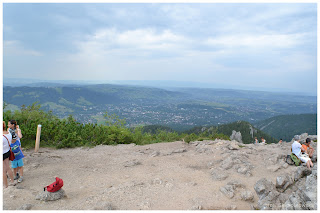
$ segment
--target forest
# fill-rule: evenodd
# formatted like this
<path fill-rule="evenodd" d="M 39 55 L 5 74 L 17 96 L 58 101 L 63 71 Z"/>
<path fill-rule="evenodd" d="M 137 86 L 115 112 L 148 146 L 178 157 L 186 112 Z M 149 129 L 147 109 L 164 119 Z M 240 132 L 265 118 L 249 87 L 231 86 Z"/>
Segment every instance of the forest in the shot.
<path fill-rule="evenodd" d="M 244 122 L 239 122 L 236 124 L 224 125 L 216 127 L 212 127 L 210 131 L 195 131 L 197 128 L 193 130 L 182 132 L 175 131 L 170 128 L 158 125 L 150 126 L 140 126 L 132 128 L 125 127 L 125 120 L 120 118 L 116 115 L 105 112 L 104 116 L 107 121 L 103 124 L 90 123 L 84 124 L 79 122 L 71 115 L 63 119 L 56 117 L 51 111 L 47 112 L 40 109 L 41 105 L 36 102 L 28 106 L 23 105 L 20 110 L 12 111 L 10 110 L 4 111 L 3 119 L 6 123 L 12 119 L 16 120 L 23 134 L 22 143 L 23 147 L 28 148 L 34 147 L 34 143 L 36 138 L 37 125 L 42 124 L 41 135 L 41 147 L 70 148 L 82 146 L 92 147 L 98 145 L 105 145 L 128 144 L 133 143 L 140 145 L 163 142 L 182 141 L 188 142 L 192 141 L 213 140 L 217 138 L 222 139 L 229 140 L 232 130 L 243 131 L 243 135 L 244 143 L 250 143 L 254 141 L 249 138 L 244 126 L 248 127 L 248 123 Z M 276 142 L 268 138 L 266 134 L 259 131 L 254 136 L 266 137 L 268 142 Z"/>

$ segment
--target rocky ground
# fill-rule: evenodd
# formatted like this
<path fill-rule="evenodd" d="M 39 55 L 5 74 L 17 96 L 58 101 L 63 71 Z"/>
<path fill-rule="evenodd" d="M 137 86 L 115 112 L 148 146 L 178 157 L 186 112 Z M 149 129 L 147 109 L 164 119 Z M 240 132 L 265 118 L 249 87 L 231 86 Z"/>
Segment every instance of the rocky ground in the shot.
<path fill-rule="evenodd" d="M 260 145 L 251 144 L 247 145 L 232 141 L 214 140 L 216 141 L 198 141 L 188 144 L 181 141 L 169 143 L 162 143 L 140 146 L 134 144 L 111 146 L 99 146 L 92 148 L 57 149 L 41 148 L 37 154 L 32 150 L 25 151 L 24 181 L 14 186 L 10 186 L 3 190 L 3 209 L 8 210 L 28 209 L 35 210 L 192 210 L 204 210 L 237 209 L 241 210 L 264 209 L 317 209 L 316 203 L 317 199 L 317 162 L 312 171 L 308 171 L 304 165 L 298 167 L 286 164 L 284 160 L 287 154 L 290 154 L 291 143 Z M 63 191 L 64 197 L 54 201 L 47 201 L 43 187 L 55 181 L 55 177 L 61 177 L 64 182 Z M 312 146 L 316 148 L 316 143 L 312 142 Z"/>

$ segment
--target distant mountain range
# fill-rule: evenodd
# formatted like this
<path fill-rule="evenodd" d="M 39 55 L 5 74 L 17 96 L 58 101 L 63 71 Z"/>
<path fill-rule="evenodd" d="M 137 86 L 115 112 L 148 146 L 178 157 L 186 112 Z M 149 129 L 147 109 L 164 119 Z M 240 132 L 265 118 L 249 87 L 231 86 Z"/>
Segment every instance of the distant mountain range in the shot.
<path fill-rule="evenodd" d="M 65 85 L 46 83 L 38 87 L 22 86 L 24 87 L 4 86 L 3 91 L 3 100 L 9 105 L 3 110 L 18 110 L 23 105 L 28 106 L 35 102 L 41 104 L 43 110 L 50 111 L 61 118 L 65 117 L 71 114 L 80 122 L 85 123 L 90 123 L 94 122 L 101 123 L 105 122 L 103 115 L 106 111 L 110 114 L 116 114 L 121 118 L 126 120 L 128 126 L 131 127 L 142 125 L 160 125 L 169 127 L 180 131 L 184 131 L 197 126 L 219 126 L 241 120 L 255 124 L 258 129 L 264 127 L 262 130 L 276 138 L 281 137 L 285 140 L 286 134 L 275 134 L 277 129 L 281 129 L 281 125 L 272 129 L 273 123 L 277 125 L 277 122 L 272 120 L 268 121 L 263 120 L 278 116 L 288 114 L 313 114 L 317 112 L 317 97 L 300 95 L 279 93 L 239 90 L 204 88 L 178 88 L 164 89 L 151 87 L 120 85 L 107 84 L 91 85 Z M 291 133 L 295 129 L 286 129 L 290 138 L 294 134 L 301 134 L 302 132 Z M 316 121 L 310 123 L 311 126 L 309 131 L 316 129 Z M 303 126 L 307 127 L 309 122 L 305 122 L 296 130 L 303 130 Z"/>
<path fill-rule="evenodd" d="M 9 78 L 3 78 L 3 86 L 16 86 L 20 87 L 24 86 L 33 87 L 63 87 L 78 86 L 100 84 L 106 84 L 121 85 L 134 86 L 151 87 L 164 89 L 179 88 L 202 88 L 209 89 L 207 88 L 217 89 L 221 89 L 244 90 L 249 91 L 272 92 L 280 92 L 289 95 L 317 96 L 316 89 L 314 93 L 305 93 L 298 90 L 287 90 L 282 88 L 266 87 L 251 87 L 250 85 L 242 86 L 235 85 L 231 85 L 221 82 L 210 83 L 208 82 L 183 81 L 163 80 L 85 80 L 47 80 L 31 79 Z"/>

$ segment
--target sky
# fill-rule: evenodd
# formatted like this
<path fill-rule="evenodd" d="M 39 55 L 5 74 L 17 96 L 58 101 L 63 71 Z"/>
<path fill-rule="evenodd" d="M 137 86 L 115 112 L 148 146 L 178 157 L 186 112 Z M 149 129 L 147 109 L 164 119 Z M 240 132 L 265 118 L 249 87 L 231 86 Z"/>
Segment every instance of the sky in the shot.
<path fill-rule="evenodd" d="M 102 80 L 163 80 L 193 82 L 216 85 L 224 85 L 230 88 L 262 88 L 266 90 L 277 88 L 281 90 L 306 93 L 316 95 L 317 91 L 317 5 L 313 3 L 283 3 L 279 4 L 255 3 L 176 3 L 68 3 L 3 3 L 3 78 L 14 77 L 44 80 L 82 80 L 87 81 Z"/>

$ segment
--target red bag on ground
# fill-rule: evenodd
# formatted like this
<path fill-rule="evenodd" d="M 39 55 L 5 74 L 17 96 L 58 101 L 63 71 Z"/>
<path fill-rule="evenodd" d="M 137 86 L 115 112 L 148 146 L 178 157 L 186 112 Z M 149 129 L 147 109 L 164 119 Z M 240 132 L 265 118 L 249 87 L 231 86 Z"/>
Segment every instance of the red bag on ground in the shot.
<path fill-rule="evenodd" d="M 56 176 L 56 181 L 49 185 L 45 187 L 44 188 L 44 192 L 47 187 L 47 191 L 50 192 L 55 192 L 61 189 L 63 185 L 63 180 L 57 177 Z"/>

